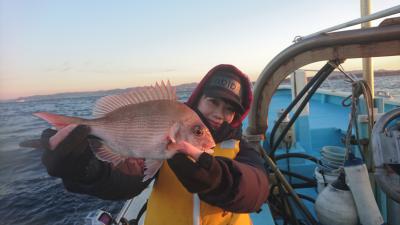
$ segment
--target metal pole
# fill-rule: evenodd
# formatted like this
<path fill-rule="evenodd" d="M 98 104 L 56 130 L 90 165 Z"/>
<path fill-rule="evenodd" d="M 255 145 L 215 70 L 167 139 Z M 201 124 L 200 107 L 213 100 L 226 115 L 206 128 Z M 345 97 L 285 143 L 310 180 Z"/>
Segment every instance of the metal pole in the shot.
<path fill-rule="evenodd" d="M 367 82 L 371 89 L 372 99 L 374 99 L 374 75 L 372 59 L 370 58 L 363 58 L 362 61 L 363 73 L 363 77 L 366 82 L 367 80 Z M 361 17 L 365 17 L 371 14 L 371 7 L 370 0 L 360 0 L 361 16 Z M 371 21 L 368 21 L 361 24 L 361 28 L 367 28 L 371 27 Z"/>
<path fill-rule="evenodd" d="M 372 14 L 367 16 L 352 20 L 348 22 L 337 25 L 317 32 L 298 38 L 300 39 L 295 39 L 295 43 L 296 41 L 297 40 L 303 40 L 311 38 L 321 34 L 330 32 L 352 26 L 357 25 L 364 22 L 373 20 L 400 13 L 400 4 L 396 6 L 392 7 Z M 362 3 L 363 0 L 361 0 Z"/>
<path fill-rule="evenodd" d="M 292 187 L 287 181 L 286 179 L 277 166 L 273 161 L 268 155 L 264 155 L 266 161 L 270 167 L 270 168 L 276 177 L 282 184 L 285 189 L 292 197 L 294 201 L 299 208 L 303 213 L 308 220 L 312 225 L 317 225 L 318 223 L 311 213 L 304 204 L 300 198 Z M 259 144 L 257 148 L 262 148 Z M 260 152 L 265 150 L 259 149 Z"/>

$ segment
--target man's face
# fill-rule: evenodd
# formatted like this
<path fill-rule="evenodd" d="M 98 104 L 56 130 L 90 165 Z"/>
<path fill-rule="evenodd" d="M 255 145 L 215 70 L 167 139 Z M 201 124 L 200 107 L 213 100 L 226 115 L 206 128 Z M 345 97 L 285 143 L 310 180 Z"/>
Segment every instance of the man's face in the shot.
<path fill-rule="evenodd" d="M 234 107 L 230 104 L 223 100 L 218 98 L 207 97 L 203 95 L 200 100 L 197 107 L 198 109 L 204 116 L 208 121 L 211 126 L 215 129 L 217 129 L 221 126 L 224 121 L 230 124 L 233 120 L 235 115 Z"/>

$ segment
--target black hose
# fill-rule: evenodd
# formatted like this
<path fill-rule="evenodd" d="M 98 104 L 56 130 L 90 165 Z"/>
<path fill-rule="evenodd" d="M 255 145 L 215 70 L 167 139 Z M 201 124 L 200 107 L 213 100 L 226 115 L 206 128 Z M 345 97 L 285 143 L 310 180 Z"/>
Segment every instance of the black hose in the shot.
<path fill-rule="evenodd" d="M 284 190 L 283 186 L 279 185 L 279 190 L 281 194 L 281 196 L 283 200 L 283 206 L 285 210 L 286 213 L 285 214 L 287 218 L 288 218 L 291 225 L 298 225 L 298 222 L 294 211 L 292 206 L 289 202 L 289 200 L 288 196 L 289 196 L 285 190 Z M 287 221 L 288 220 L 285 220 L 285 224 Z"/>
<path fill-rule="evenodd" d="M 301 153 L 287 153 L 285 154 L 280 154 L 275 157 L 275 161 L 276 161 L 287 158 L 301 158 L 306 159 L 312 161 L 317 164 L 318 164 L 319 160 L 317 158 L 307 154 Z"/>
<path fill-rule="evenodd" d="M 311 183 L 311 182 L 309 183 L 304 183 L 292 184 L 292 187 L 295 189 L 312 188 L 314 188 L 315 189 L 317 185 L 317 183 L 315 182 Z"/>
<path fill-rule="evenodd" d="M 332 65 L 334 63 L 330 61 L 317 73 L 321 72 L 316 82 L 312 87 L 310 91 L 300 105 L 289 122 L 281 133 L 276 142 L 273 142 L 273 139 L 271 139 L 271 143 L 273 143 L 271 146 L 271 151 L 269 154 L 272 159 L 274 159 L 275 152 L 277 149 L 280 143 L 281 142 L 288 131 L 302 111 L 313 95 L 323 82 L 336 67 Z M 286 113 L 287 115 L 288 108 L 287 108 L 281 117 Z M 298 95 L 295 100 L 299 97 Z"/>
<path fill-rule="evenodd" d="M 281 172 L 285 175 L 286 175 L 297 178 L 298 179 L 300 179 L 306 181 L 306 183 L 310 185 L 311 187 L 315 187 L 316 185 L 316 183 L 314 179 L 304 176 L 300 174 L 289 171 L 281 170 Z M 294 184 L 290 184 L 293 186 L 294 188 Z"/>
<path fill-rule="evenodd" d="M 300 198 L 307 200 L 313 203 L 315 203 L 315 199 L 309 196 L 301 194 L 298 194 Z"/>
<path fill-rule="evenodd" d="M 284 111 L 278 119 L 275 124 L 271 132 L 270 137 L 270 146 L 272 150 L 274 142 L 273 139 L 277 130 L 278 126 L 284 119 L 293 108 L 301 99 L 314 84 L 319 78 L 322 74 L 324 72 L 322 72 L 324 68 L 326 65 L 318 72 L 317 73 L 305 86 L 296 97 L 289 105 Z"/>
<path fill-rule="evenodd" d="M 289 184 L 284 176 L 273 160 L 268 156 L 267 155 L 265 159 L 270 169 L 275 175 L 276 181 L 279 185 L 277 185 L 279 188 L 285 190 L 285 195 L 286 193 L 288 194 L 293 198 L 294 202 L 298 208 L 303 214 L 307 219 L 310 224 L 314 225 L 318 225 L 317 221 L 311 213 L 306 207 L 296 193 L 290 184 Z"/>

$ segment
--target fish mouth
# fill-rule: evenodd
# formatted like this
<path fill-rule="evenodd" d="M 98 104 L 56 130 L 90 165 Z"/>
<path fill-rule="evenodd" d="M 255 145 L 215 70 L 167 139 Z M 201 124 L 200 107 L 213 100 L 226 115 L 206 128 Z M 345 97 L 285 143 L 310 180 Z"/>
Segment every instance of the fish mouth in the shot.
<path fill-rule="evenodd" d="M 203 151 L 207 151 L 212 149 L 216 146 L 215 143 L 213 144 L 207 144 L 202 146 L 201 149 Z"/>
<path fill-rule="evenodd" d="M 210 154 L 214 153 L 214 149 L 212 149 L 216 146 L 214 145 L 211 147 L 204 147 L 204 145 L 201 149 L 202 151 L 207 153 Z"/>

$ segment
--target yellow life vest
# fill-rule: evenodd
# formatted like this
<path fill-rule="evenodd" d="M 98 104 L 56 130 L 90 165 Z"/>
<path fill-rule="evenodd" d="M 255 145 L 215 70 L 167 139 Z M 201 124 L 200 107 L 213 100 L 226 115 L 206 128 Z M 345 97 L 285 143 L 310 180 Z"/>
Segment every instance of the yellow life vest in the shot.
<path fill-rule="evenodd" d="M 222 209 L 211 205 L 199 200 L 198 196 L 187 191 L 179 181 L 173 172 L 169 167 L 167 163 L 164 163 L 160 170 L 159 175 L 153 186 L 153 190 L 148 201 L 146 216 L 145 221 L 145 225 L 189 225 L 193 224 L 210 225 L 248 225 L 252 224 L 249 214 L 235 213 L 225 211 Z M 233 140 L 228 140 L 216 145 L 213 156 L 221 156 L 233 159 L 239 151 L 239 141 Z"/>

